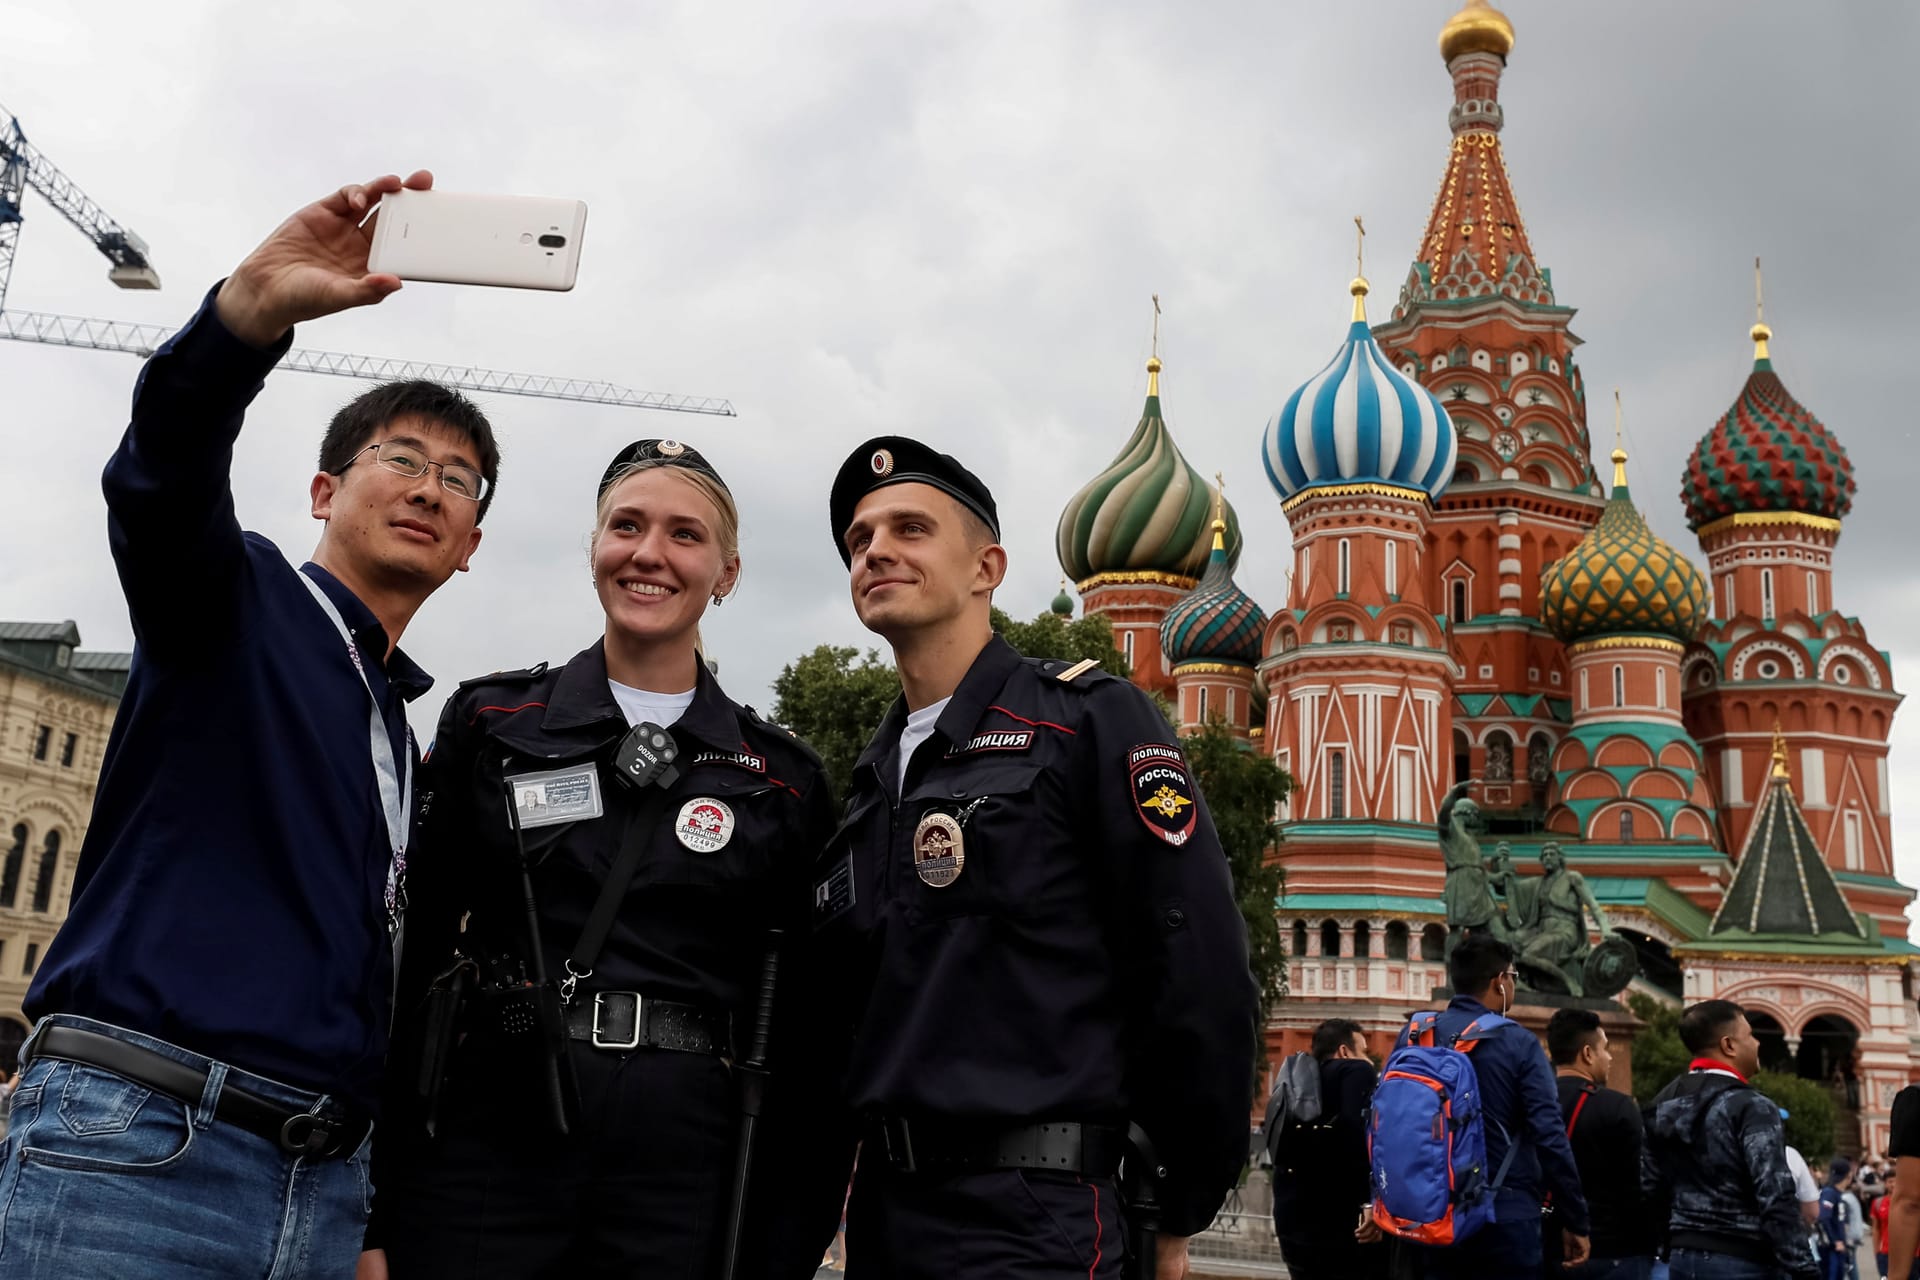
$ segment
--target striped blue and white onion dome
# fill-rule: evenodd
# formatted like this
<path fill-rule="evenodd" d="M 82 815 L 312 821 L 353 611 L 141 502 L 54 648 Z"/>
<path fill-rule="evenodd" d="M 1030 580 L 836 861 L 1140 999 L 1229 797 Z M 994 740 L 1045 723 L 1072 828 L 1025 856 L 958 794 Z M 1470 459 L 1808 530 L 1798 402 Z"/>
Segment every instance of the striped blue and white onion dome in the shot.
<path fill-rule="evenodd" d="M 1423 492 L 1436 499 L 1449 484 L 1457 464 L 1458 447 L 1453 424 L 1436 396 L 1391 365 L 1374 339 L 1364 316 L 1365 279 L 1355 279 L 1349 289 L 1354 297 L 1354 316 L 1345 342 L 1324 369 L 1294 393 L 1264 431 L 1263 460 L 1271 483 L 1285 502 L 1310 489 L 1323 486 L 1374 483 Z"/>

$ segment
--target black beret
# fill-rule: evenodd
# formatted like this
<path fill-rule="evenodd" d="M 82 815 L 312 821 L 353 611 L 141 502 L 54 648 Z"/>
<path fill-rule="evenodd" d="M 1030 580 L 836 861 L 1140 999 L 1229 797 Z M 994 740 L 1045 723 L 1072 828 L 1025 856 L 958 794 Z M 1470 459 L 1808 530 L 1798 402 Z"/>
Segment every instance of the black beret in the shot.
<path fill-rule="evenodd" d="M 602 475 L 596 497 L 603 496 L 622 469 L 639 462 L 650 462 L 681 467 L 704 473 L 726 490 L 726 484 L 708 460 L 693 447 L 673 439 L 642 439 L 634 442 L 622 449 L 608 465 Z"/>
<path fill-rule="evenodd" d="M 928 484 L 947 493 L 980 518 L 998 540 L 1000 529 L 995 502 L 986 485 L 953 457 L 905 436 L 885 436 L 871 439 L 852 452 L 839 469 L 831 489 L 830 514 L 832 539 L 844 562 L 850 566 L 851 555 L 843 539 L 860 499 L 874 490 L 898 483 Z"/>

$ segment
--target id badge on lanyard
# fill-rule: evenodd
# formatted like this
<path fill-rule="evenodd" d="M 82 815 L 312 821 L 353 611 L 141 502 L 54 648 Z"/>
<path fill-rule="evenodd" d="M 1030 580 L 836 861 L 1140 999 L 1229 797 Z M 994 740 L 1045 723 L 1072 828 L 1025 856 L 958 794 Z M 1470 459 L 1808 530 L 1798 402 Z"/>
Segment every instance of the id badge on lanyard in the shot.
<path fill-rule="evenodd" d="M 410 725 L 406 731 L 407 755 L 397 763 L 379 700 L 364 669 L 362 656 L 338 608 L 310 575 L 303 571 L 298 576 L 335 627 L 347 649 L 348 656 L 367 693 L 369 702 L 369 748 L 390 843 L 391 857 L 384 894 L 389 939 L 393 952 L 393 980 L 397 987 L 404 930 L 404 894 L 406 855 L 413 791 L 412 736 Z"/>

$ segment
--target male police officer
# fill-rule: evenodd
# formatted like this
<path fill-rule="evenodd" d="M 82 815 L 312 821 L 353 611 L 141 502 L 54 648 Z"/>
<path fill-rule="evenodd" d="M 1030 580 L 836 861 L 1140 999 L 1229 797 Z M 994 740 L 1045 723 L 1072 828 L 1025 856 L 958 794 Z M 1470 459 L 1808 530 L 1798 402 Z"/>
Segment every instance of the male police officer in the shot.
<path fill-rule="evenodd" d="M 1024 659 L 990 631 L 990 597 L 1007 570 L 992 494 L 957 461 L 909 438 L 883 436 L 860 447 L 842 467 L 831 491 L 831 524 L 861 622 L 891 642 L 904 689 L 856 766 L 844 820 L 816 871 L 815 936 L 848 1038 L 844 1092 L 865 1137 L 848 1217 L 853 1274 L 894 1277 L 1117 1277 L 1125 1249 L 1114 1180 L 1129 1121 L 1144 1127 L 1165 1169 L 1158 1254 L 1139 1275 L 1186 1276 L 1186 1238 L 1209 1224 L 1246 1160 L 1256 1003 L 1242 923 L 1218 837 L 1170 727 L 1141 690 L 1082 664 Z"/>

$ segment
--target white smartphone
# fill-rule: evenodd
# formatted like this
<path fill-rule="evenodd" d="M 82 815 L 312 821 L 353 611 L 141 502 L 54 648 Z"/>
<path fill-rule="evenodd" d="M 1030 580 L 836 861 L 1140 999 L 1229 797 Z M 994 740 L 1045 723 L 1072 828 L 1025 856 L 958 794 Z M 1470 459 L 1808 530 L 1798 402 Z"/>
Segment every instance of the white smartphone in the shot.
<path fill-rule="evenodd" d="M 385 196 L 379 206 L 369 258 L 369 272 L 393 274 L 408 280 L 566 291 L 574 288 L 587 212 L 583 201 L 553 198 L 404 190 Z"/>

